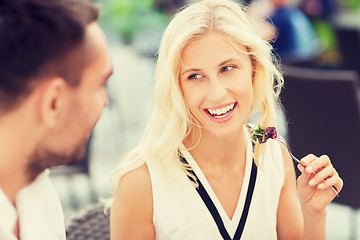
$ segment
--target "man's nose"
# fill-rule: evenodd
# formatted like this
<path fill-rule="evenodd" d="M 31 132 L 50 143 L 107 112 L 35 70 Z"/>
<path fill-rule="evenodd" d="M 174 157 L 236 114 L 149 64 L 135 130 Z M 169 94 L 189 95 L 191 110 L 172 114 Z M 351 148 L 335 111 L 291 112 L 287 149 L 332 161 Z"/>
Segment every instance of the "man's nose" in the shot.
<path fill-rule="evenodd" d="M 106 89 L 104 87 L 103 96 L 103 103 L 104 101 L 103 107 L 106 107 L 109 103 L 109 99 L 108 94 Z"/>

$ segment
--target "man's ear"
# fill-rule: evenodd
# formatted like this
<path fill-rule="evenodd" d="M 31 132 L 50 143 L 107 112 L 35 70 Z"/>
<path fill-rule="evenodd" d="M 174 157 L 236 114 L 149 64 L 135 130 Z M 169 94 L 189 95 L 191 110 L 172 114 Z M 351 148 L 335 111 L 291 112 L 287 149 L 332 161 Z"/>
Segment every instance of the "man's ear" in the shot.
<path fill-rule="evenodd" d="M 66 94 L 67 85 L 64 79 L 59 77 L 55 77 L 47 81 L 44 87 L 40 105 L 40 110 L 41 118 L 44 123 L 50 127 L 55 126 L 58 122 L 62 112 L 64 111 Z"/>

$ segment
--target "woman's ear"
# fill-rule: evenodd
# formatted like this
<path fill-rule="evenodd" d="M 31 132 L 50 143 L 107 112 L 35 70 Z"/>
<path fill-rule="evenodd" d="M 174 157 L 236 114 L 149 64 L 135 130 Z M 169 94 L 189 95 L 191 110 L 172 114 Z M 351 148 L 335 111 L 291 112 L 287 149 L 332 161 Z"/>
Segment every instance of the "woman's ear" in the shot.
<path fill-rule="evenodd" d="M 65 98 L 66 94 L 65 94 L 67 87 L 65 80 L 59 77 L 55 77 L 44 82 L 42 94 L 40 101 L 40 115 L 41 119 L 47 126 L 51 127 L 55 126 L 58 122 L 64 107 Z"/>

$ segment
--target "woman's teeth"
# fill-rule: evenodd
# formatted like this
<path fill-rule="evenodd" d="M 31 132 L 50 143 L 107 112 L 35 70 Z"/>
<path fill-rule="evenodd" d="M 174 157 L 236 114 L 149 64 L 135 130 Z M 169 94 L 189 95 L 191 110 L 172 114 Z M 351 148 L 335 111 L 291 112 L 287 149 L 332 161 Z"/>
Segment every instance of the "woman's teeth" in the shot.
<path fill-rule="evenodd" d="M 234 103 L 232 104 L 231 104 L 222 108 L 217 109 L 215 110 L 207 109 L 208 111 L 213 117 L 218 118 L 222 118 L 226 116 L 234 109 L 235 103 Z"/>

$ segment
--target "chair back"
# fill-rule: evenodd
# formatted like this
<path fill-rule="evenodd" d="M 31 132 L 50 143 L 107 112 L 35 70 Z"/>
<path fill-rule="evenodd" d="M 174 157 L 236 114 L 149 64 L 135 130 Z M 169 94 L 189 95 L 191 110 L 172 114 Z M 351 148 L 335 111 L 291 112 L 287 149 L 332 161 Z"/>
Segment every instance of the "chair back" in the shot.
<path fill-rule="evenodd" d="M 285 88 L 281 96 L 288 123 L 288 131 L 289 143 L 293 153 L 300 158 L 304 157 L 307 153 L 312 153 L 318 156 L 325 154 L 329 156 L 333 164 L 344 181 L 344 187 L 339 198 L 334 199 L 336 202 L 357 208 L 360 207 L 360 191 L 358 191 L 360 181 L 358 176 L 360 169 L 360 115 L 358 83 L 358 76 L 355 71 L 310 69 L 295 67 L 284 67 L 284 72 Z"/>
<path fill-rule="evenodd" d="M 334 30 L 335 28 L 335 32 L 338 42 L 339 48 L 342 58 L 342 68 L 349 70 L 354 70 L 360 73 L 360 63 L 358 59 L 360 54 L 360 31 L 358 28 L 352 27 L 346 27 L 338 25 L 335 25 Z"/>
<path fill-rule="evenodd" d="M 84 208 L 70 217 L 66 224 L 66 240 L 80 240 L 82 239 L 87 240 L 110 240 L 110 223 L 109 216 L 104 213 L 105 206 L 101 203 L 97 203 Z"/>

